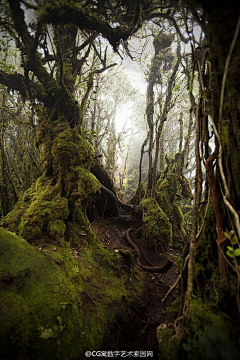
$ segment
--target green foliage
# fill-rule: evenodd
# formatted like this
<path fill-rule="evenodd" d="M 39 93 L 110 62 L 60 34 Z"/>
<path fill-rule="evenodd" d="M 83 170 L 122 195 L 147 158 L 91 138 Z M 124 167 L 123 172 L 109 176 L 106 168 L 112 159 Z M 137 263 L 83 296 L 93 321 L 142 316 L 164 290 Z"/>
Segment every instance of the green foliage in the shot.
<path fill-rule="evenodd" d="M 60 308 L 65 310 L 67 305 L 70 303 L 67 303 L 69 302 L 63 301 L 59 303 L 60 307 Z M 60 321 L 59 322 L 60 324 Z"/>
<path fill-rule="evenodd" d="M 228 246 L 227 245 L 227 250 L 228 248 L 227 252 L 226 252 L 229 257 L 234 258 L 240 256 L 240 248 L 234 249 L 232 248 L 234 247 Z"/>
<path fill-rule="evenodd" d="M 42 339 L 57 338 L 58 336 L 63 330 L 65 326 L 63 325 L 62 324 L 62 318 L 61 316 L 57 316 L 56 321 L 57 319 L 58 324 L 53 325 L 51 328 L 45 328 L 41 326 L 38 330 L 41 332 L 40 337 Z"/>
<path fill-rule="evenodd" d="M 18 51 L 17 48 L 15 48 L 11 47 L 9 39 L 9 37 L 5 35 L 4 37 L 1 37 L 0 42 L 0 69 L 3 71 L 10 72 L 8 73 L 14 72 L 16 64 L 16 60 L 18 55 Z"/>
<path fill-rule="evenodd" d="M 0 194 L 1 214 L 4 216 L 11 211 L 18 199 L 26 189 L 28 189 L 41 173 L 41 169 L 39 161 L 39 151 L 35 145 L 35 131 L 33 123 L 34 112 L 23 106 L 22 97 L 18 94 L 14 93 L 8 88 L 0 86 L 0 101 L 2 121 L 0 127 L 1 136 L 0 145 L 1 150 L 0 161 Z"/>
<path fill-rule="evenodd" d="M 227 255 L 232 258 L 235 258 L 240 256 L 240 251 L 239 242 L 237 236 L 228 232 L 224 232 L 224 234 L 229 241 L 230 239 L 230 243 L 231 241 L 232 246 L 227 246 L 227 250 L 228 249 L 226 252 Z M 234 249 L 234 245 L 237 245 L 238 243 L 238 248 Z"/>
<path fill-rule="evenodd" d="M 85 130 L 84 133 L 85 138 L 92 144 L 93 144 L 94 140 L 97 139 L 98 135 L 97 131 L 93 131 L 89 129 L 87 130 Z"/>

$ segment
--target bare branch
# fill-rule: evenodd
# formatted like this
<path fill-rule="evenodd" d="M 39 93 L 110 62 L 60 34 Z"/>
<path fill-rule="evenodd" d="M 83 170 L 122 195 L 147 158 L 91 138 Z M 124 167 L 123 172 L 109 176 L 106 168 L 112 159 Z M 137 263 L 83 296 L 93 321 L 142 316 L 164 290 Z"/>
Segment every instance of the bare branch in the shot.
<path fill-rule="evenodd" d="M 28 31 L 26 22 L 25 21 L 24 16 L 24 12 L 21 8 L 20 5 L 20 1 L 16 0 L 8 0 L 10 7 L 15 28 L 24 45 L 26 52 L 26 49 L 31 50 L 31 47 L 33 42 L 33 38 Z"/>

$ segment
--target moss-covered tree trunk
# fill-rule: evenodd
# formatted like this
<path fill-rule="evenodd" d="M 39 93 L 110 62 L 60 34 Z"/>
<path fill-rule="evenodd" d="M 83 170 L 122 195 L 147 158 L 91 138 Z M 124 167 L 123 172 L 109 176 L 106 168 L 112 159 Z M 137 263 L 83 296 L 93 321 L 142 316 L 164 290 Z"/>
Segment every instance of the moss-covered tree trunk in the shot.
<path fill-rule="evenodd" d="M 207 114 L 210 115 L 209 122 L 209 128 L 213 128 L 215 136 L 215 141 L 216 145 L 215 152 L 212 152 L 206 162 L 206 167 L 211 198 L 211 203 L 215 218 L 216 236 L 210 236 L 209 230 L 205 225 L 203 228 L 203 236 L 207 241 L 210 250 L 219 253 L 214 260 L 219 269 L 222 280 L 226 279 L 230 274 L 227 268 L 227 259 L 232 261 L 226 254 L 226 246 L 232 246 L 231 242 L 225 237 L 224 233 L 233 230 L 239 239 L 240 234 L 239 221 L 240 199 L 240 183 L 239 179 L 240 165 L 239 161 L 240 139 L 240 102 L 239 98 L 240 88 L 240 73 L 238 64 L 240 55 L 240 45 L 239 34 L 240 20 L 239 16 L 240 6 L 232 2 L 232 4 L 224 2 L 210 1 L 212 2 L 201 1 L 206 18 L 206 37 L 209 48 L 209 60 L 211 72 L 209 88 L 206 93 L 207 95 Z M 216 157 L 216 172 L 213 171 L 213 162 Z M 196 259 L 199 259 L 199 249 Z M 211 256 L 209 251 L 208 258 L 210 260 Z"/>
<path fill-rule="evenodd" d="M 237 212 L 240 208 L 240 188 L 239 173 L 240 165 L 239 160 L 240 138 L 239 134 L 240 124 L 240 101 L 239 97 L 240 89 L 240 76 L 239 63 L 240 49 L 239 28 L 237 38 L 232 53 L 230 51 L 239 18 L 240 6 L 234 3 L 230 4 L 225 2 L 218 6 L 217 0 L 210 3 L 203 4 L 209 23 L 206 28 L 206 34 L 209 45 L 209 59 L 211 63 L 211 83 L 212 91 L 210 99 L 212 104 L 210 115 L 216 126 L 223 151 L 222 158 L 224 175 L 226 176 L 227 185 L 231 192 L 230 200 Z M 228 59 L 230 60 L 228 69 L 225 68 Z M 218 180 L 222 181 L 221 175 L 218 171 Z M 226 76 L 226 80 L 225 89 L 223 83 Z"/>
<path fill-rule="evenodd" d="M 82 62 L 77 57 L 79 50 L 76 44 L 78 30 L 75 25 L 54 25 L 52 41 L 55 49 L 53 59 L 55 63 L 52 73 L 48 72 L 45 67 L 45 61 L 37 50 L 38 40 L 41 45 L 38 33 L 33 37 L 30 33 L 24 18 L 24 13 L 18 1 L 9 1 L 10 9 L 21 51 L 24 56 L 24 77 L 11 75 L 6 80 L 13 79 L 13 88 L 18 88 L 18 80 L 23 86 L 18 90 L 30 100 L 37 99 L 43 103 L 38 105 L 37 111 L 38 119 L 37 132 L 38 142 L 41 147 L 41 161 L 43 174 L 31 188 L 16 205 L 14 210 L 2 221 L 4 225 L 15 231 L 29 241 L 33 241 L 42 237 L 48 237 L 58 240 L 69 238 L 74 239 L 74 233 L 82 231 L 86 232 L 90 231 L 85 213 L 86 206 L 90 199 L 100 188 L 99 181 L 89 172 L 94 159 L 94 150 L 84 137 L 81 128 L 87 99 L 93 83 L 93 73 L 90 72 L 84 96 L 80 105 L 75 99 L 75 83 L 81 67 Z M 39 32 L 42 30 L 39 24 Z"/>
<path fill-rule="evenodd" d="M 240 167 L 239 157 L 240 143 L 240 102 L 239 98 L 240 88 L 240 71 L 239 67 L 240 47 L 239 29 L 240 25 L 240 5 L 233 1 L 225 2 L 201 0 L 204 15 L 201 24 L 206 34 L 208 71 L 199 71 L 202 91 L 199 101 L 203 103 L 197 115 L 200 122 L 200 131 L 202 138 L 197 145 L 197 155 L 203 141 L 202 148 L 206 145 L 203 135 L 204 124 L 207 115 L 209 120 L 208 129 L 214 133 L 215 143 L 205 163 L 210 193 L 210 200 L 203 211 L 198 199 L 199 206 L 197 210 L 200 220 L 198 227 L 192 234 L 194 238 L 190 247 L 189 255 L 192 259 L 187 273 L 188 283 L 187 296 L 184 301 L 185 305 L 171 321 L 175 321 L 174 330 L 166 325 L 166 330 L 159 330 L 159 340 L 162 346 L 160 355 L 165 359 L 175 358 L 179 360 L 183 358 L 194 359 L 218 358 L 235 359 L 239 358 L 239 315 L 239 271 L 236 267 L 237 258 L 228 257 L 226 245 L 237 249 L 238 245 L 231 242 L 224 233 L 233 230 L 239 239 L 240 183 L 239 179 Z M 189 0 L 189 7 L 195 10 L 195 1 Z M 183 272 L 183 290 L 185 285 Z M 197 183 L 195 190 L 199 187 Z"/>

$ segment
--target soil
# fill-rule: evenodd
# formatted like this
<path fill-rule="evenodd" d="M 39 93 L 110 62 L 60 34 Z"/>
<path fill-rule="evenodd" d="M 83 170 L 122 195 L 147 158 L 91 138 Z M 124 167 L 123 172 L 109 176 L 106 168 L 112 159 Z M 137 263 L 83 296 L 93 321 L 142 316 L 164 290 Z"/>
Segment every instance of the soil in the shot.
<path fill-rule="evenodd" d="M 174 284 L 178 276 L 175 264 L 166 273 L 162 274 L 148 272 L 141 269 L 145 276 L 145 296 L 143 305 L 138 310 L 135 320 L 129 324 L 117 322 L 111 332 L 110 336 L 104 340 L 103 350 L 111 351 L 124 350 L 128 352 L 145 350 L 154 352 L 154 358 L 158 358 L 157 353 L 159 349 L 159 345 L 157 339 L 157 328 L 160 324 L 164 323 L 166 307 L 170 305 L 175 300 L 179 294 L 179 285 L 171 292 L 166 301 L 162 304 L 162 300 L 171 286 Z M 96 220 L 91 226 L 101 242 L 107 247 L 117 249 L 123 248 L 134 251 L 128 242 L 125 235 L 126 230 L 131 227 L 138 228 L 142 225 L 137 222 L 135 218 L 130 215 L 123 214 L 118 217 L 113 218 Z M 160 267 L 164 265 L 169 256 L 180 256 L 181 251 L 181 247 L 174 245 L 171 246 L 168 254 L 158 254 L 149 249 L 147 245 L 141 238 L 141 232 L 131 232 L 131 238 L 138 246 L 142 254 L 141 262 L 145 265 L 150 266 L 156 266 Z"/>

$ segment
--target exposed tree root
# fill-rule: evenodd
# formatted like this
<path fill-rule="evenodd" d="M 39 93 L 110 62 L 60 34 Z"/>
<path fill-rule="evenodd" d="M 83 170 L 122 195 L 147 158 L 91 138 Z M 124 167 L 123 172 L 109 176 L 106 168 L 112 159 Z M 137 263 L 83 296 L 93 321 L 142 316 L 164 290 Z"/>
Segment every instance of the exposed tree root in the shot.
<path fill-rule="evenodd" d="M 189 258 L 189 254 L 188 254 L 185 260 L 183 268 L 176 281 L 175 282 L 168 291 L 165 296 L 162 300 L 162 302 L 165 302 L 168 297 L 170 294 L 174 289 L 177 285 L 182 277 L 182 275 L 186 268 L 187 262 Z"/>
<path fill-rule="evenodd" d="M 129 212 L 132 212 L 135 206 L 133 205 L 126 204 L 124 203 L 119 199 L 118 198 L 113 192 L 103 185 L 101 183 L 101 190 L 102 190 L 107 193 L 113 198 L 114 198 L 120 207 Z"/>
<path fill-rule="evenodd" d="M 170 269 L 173 264 L 173 262 L 171 258 L 168 258 L 167 262 L 161 267 L 151 267 L 143 265 L 140 260 L 141 254 L 139 247 L 133 242 L 130 236 L 130 232 L 135 231 L 133 230 L 139 231 L 141 228 L 136 229 L 131 227 L 126 232 L 126 238 L 128 242 L 135 250 L 137 254 L 137 264 L 143 269 L 150 272 L 161 273 L 165 273 Z"/>

